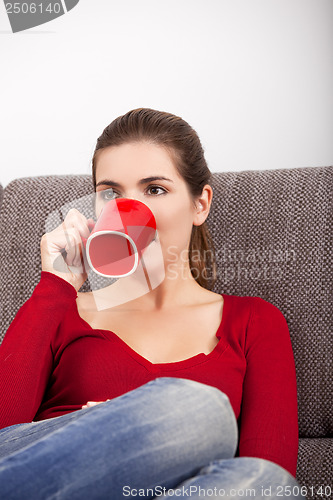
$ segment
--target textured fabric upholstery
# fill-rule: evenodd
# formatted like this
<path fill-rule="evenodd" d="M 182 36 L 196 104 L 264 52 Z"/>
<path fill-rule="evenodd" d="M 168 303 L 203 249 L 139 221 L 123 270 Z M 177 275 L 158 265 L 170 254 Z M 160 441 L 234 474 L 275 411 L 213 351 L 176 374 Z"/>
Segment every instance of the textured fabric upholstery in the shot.
<path fill-rule="evenodd" d="M 313 437 L 322 437 L 333 433 L 332 396 L 333 389 L 332 378 L 332 258 L 331 243 L 333 222 L 331 201 L 332 185 L 332 168 L 299 168 L 267 171 L 254 171 L 216 174 L 212 185 L 214 193 L 212 210 L 209 216 L 211 231 L 215 238 L 219 266 L 218 279 L 214 290 L 237 295 L 254 295 L 262 297 L 277 306 L 285 316 L 289 327 L 295 358 L 298 386 L 300 436 Z"/>
<path fill-rule="evenodd" d="M 314 498 L 320 500 L 331 499 L 333 496 L 333 472 L 332 468 L 333 460 L 333 441 L 332 436 L 329 438 L 301 438 L 299 442 L 298 462 L 297 471 L 297 479 L 302 486 L 306 486 L 307 490 L 307 498 L 310 500 Z"/>
<path fill-rule="evenodd" d="M 295 359 L 297 379 L 300 443 L 297 476 L 301 483 L 308 486 L 332 484 L 333 444 L 332 389 L 332 282 L 331 278 L 332 260 L 331 244 L 332 232 L 332 167 L 307 167 L 291 169 L 215 173 L 212 178 L 213 200 L 207 223 L 213 237 L 217 261 L 217 280 L 212 290 L 218 293 L 258 296 L 276 305 L 284 315 L 289 327 Z M 12 182 L 4 189 L 4 198 L 0 216 L 0 255 L 1 323 L 0 342 L 19 308 L 30 296 L 40 277 L 40 239 L 43 233 L 56 227 L 61 223 L 69 208 L 76 207 L 87 217 L 92 217 L 93 186 L 90 175 L 70 176 L 23 177 Z M 89 279 L 81 290 L 87 290 L 99 285 L 102 279 L 89 272 Z M 311 499 L 324 497 L 308 494 Z"/>
<path fill-rule="evenodd" d="M 0 209 L 1 211 L 1 207 L 3 198 L 3 187 L 0 183 Z"/>

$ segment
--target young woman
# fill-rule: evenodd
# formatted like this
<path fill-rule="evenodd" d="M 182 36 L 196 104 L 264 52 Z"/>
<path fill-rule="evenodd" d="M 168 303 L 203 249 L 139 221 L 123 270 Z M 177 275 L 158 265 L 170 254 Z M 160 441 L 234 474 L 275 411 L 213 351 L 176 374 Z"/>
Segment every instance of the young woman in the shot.
<path fill-rule="evenodd" d="M 63 224 L 41 238 L 41 278 L 32 295 L 20 309 L 7 332 L 0 350 L 0 492 L 5 499 L 121 499 L 125 497 L 165 498 L 171 496 L 198 498 L 209 497 L 303 498 L 300 485 L 295 479 L 298 447 L 297 399 L 295 366 L 288 328 L 284 316 L 275 306 L 258 297 L 217 294 L 210 290 L 216 278 L 213 243 L 205 222 L 209 213 L 213 194 L 209 181 L 211 177 L 198 136 L 184 120 L 171 114 L 143 108 L 130 111 L 107 126 L 98 140 L 92 163 L 97 217 L 108 200 L 118 197 L 140 200 L 148 206 L 155 216 L 165 272 L 164 280 L 148 293 L 109 308 L 96 309 L 93 293 L 80 293 L 79 289 L 87 278 L 82 240 L 89 235 L 89 221 L 75 209 L 69 211 Z M 130 290 L 136 273 L 109 286 L 110 297 L 115 296 L 121 283 Z M 67 273 L 56 270 L 54 263 L 64 251 Z M 212 283 L 207 276 L 207 268 L 214 269 Z"/>

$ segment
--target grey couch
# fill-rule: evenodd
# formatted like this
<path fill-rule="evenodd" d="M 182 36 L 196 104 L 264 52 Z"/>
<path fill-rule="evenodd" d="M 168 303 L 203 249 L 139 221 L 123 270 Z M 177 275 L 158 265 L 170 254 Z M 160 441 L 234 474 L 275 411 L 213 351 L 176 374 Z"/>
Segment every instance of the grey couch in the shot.
<path fill-rule="evenodd" d="M 331 244 L 333 220 L 332 215 L 332 167 L 308 167 L 302 168 L 259 171 L 226 172 L 213 174 L 213 199 L 211 211 L 207 220 L 216 248 L 218 267 L 218 279 L 212 291 L 228 294 L 259 296 L 279 307 L 288 322 L 295 359 L 298 389 L 299 431 L 300 440 L 297 473 L 298 482 L 307 487 L 307 499 L 320 499 L 333 498 L 333 488 L 332 345 L 332 333 L 330 329 L 332 318 L 332 259 Z M 46 217 L 52 212 L 52 217 L 48 219 L 48 231 L 60 223 L 65 214 L 60 208 L 69 202 L 93 192 L 91 176 L 60 176 L 28 177 L 15 180 L 5 188 L 0 213 L 0 279 L 1 301 L 0 342 L 19 308 L 30 296 L 40 277 L 40 239 L 45 230 Z M 80 209 L 90 211 L 89 202 Z M 82 290 L 90 287 L 87 281 Z"/>

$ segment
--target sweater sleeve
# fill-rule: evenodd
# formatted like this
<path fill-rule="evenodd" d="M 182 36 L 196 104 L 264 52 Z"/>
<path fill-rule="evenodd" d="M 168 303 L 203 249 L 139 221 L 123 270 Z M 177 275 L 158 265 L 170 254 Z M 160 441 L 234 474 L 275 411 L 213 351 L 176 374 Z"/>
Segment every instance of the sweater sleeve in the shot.
<path fill-rule="evenodd" d="M 259 297 L 253 297 L 253 308 L 246 335 L 245 353 L 247 366 L 243 386 L 243 391 L 239 443 L 239 456 L 249 456 L 263 458 L 281 466 L 295 477 L 296 473 L 298 450 L 298 426 L 296 373 L 292 347 L 287 323 L 283 315 L 277 307 Z"/>
<path fill-rule="evenodd" d="M 22 305 L 8 329 L 0 346 L 0 429 L 14 424 L 32 421 L 42 401 L 49 377 L 52 371 L 53 361 L 51 342 L 56 334 L 63 317 L 68 307 L 77 296 L 75 288 L 61 278 L 49 272 L 42 271 L 40 280 L 29 299 Z"/>

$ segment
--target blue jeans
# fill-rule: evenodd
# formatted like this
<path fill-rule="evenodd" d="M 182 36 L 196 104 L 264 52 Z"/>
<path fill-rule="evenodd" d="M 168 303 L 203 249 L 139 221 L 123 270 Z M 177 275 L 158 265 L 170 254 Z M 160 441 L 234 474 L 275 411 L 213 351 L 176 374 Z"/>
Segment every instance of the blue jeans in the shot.
<path fill-rule="evenodd" d="M 238 439 L 237 421 L 227 396 L 216 388 L 192 380 L 169 377 L 160 377 L 118 397 L 98 405 L 42 421 L 10 426 L 0 431 L 0 496 L 5 500 L 87 499 L 116 500 L 131 498 L 190 498 L 194 499 L 231 497 L 235 499 L 245 497 L 277 499 L 305 498 L 300 494 L 300 485 L 288 471 L 273 462 L 259 458 L 243 457 L 234 457 Z M 286 490 L 286 496 L 280 494 Z"/>

